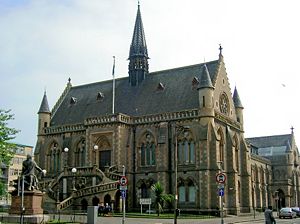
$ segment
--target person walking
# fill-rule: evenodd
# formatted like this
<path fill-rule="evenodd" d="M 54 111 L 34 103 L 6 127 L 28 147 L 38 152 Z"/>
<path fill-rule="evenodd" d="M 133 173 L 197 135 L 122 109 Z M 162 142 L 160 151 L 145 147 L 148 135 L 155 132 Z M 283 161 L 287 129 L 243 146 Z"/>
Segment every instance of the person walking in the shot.
<path fill-rule="evenodd" d="M 265 224 L 276 224 L 276 221 L 273 215 L 272 206 L 268 206 L 268 209 L 267 207 L 264 213 L 265 219 Z"/>

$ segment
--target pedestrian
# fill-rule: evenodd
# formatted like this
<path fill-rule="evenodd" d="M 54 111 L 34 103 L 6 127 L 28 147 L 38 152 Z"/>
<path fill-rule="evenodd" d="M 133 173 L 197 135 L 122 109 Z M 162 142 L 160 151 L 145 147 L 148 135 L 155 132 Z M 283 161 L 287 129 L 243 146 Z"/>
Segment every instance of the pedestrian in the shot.
<path fill-rule="evenodd" d="M 268 209 L 267 207 L 264 213 L 265 219 L 265 224 L 276 224 L 276 221 L 273 215 L 272 206 L 268 206 Z"/>

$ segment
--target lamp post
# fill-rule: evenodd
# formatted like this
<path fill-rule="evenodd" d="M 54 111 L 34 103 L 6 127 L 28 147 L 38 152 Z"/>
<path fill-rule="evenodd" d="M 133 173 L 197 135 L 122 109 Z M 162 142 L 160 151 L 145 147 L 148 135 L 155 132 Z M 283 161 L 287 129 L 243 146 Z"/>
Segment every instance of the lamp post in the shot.
<path fill-rule="evenodd" d="M 69 148 L 65 147 L 64 150 L 64 167 L 67 167 L 67 154 L 69 150 Z"/>
<path fill-rule="evenodd" d="M 75 184 L 76 179 L 75 181 L 75 177 L 77 170 L 74 166 L 74 169 L 73 167 L 71 171 L 73 174 L 73 189 L 71 190 L 76 191 Z"/>
<path fill-rule="evenodd" d="M 93 149 L 94 153 L 94 164 L 96 167 L 96 161 L 97 161 L 96 157 L 96 153 L 99 147 L 97 146 L 99 145 L 94 145 Z"/>
<path fill-rule="evenodd" d="M 175 192 L 174 209 L 174 224 L 177 224 L 177 217 L 179 212 L 178 209 L 178 188 L 177 184 L 178 174 L 178 136 L 183 132 L 187 130 L 188 130 L 189 127 L 180 126 L 176 126 L 176 124 L 174 125 L 175 141 L 174 162 L 174 166 L 175 178 L 174 176 L 175 182 Z"/>

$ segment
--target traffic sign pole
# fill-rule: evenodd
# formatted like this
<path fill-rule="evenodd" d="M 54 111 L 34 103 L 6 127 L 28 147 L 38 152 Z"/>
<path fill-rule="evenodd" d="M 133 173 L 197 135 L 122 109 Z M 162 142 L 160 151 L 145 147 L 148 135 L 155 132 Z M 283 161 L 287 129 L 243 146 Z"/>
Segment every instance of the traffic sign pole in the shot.
<path fill-rule="evenodd" d="M 125 197 L 122 197 L 123 213 L 122 224 L 125 224 Z M 125 176 L 125 165 L 123 165 L 123 175 L 121 179 L 122 179 L 122 178 L 126 180 L 125 183 L 126 184 L 122 186 L 128 185 L 127 184 L 127 178 Z M 126 190 L 124 191 L 126 192 Z M 126 197 L 126 193 L 125 194 Z"/>

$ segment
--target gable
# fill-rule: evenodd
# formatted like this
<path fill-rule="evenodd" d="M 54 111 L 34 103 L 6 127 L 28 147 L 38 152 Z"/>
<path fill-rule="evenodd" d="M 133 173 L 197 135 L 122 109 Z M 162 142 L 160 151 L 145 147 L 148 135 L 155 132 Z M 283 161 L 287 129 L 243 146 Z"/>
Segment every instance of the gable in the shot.
<path fill-rule="evenodd" d="M 225 66 L 223 62 L 220 62 L 218 71 L 216 75 L 212 81 L 215 88 L 214 93 L 214 107 L 218 112 L 222 113 L 221 105 L 222 103 L 222 99 L 223 97 L 227 98 L 228 102 L 228 112 L 227 116 L 232 119 L 236 121 L 236 113 L 233 99 L 229 81 Z"/>

